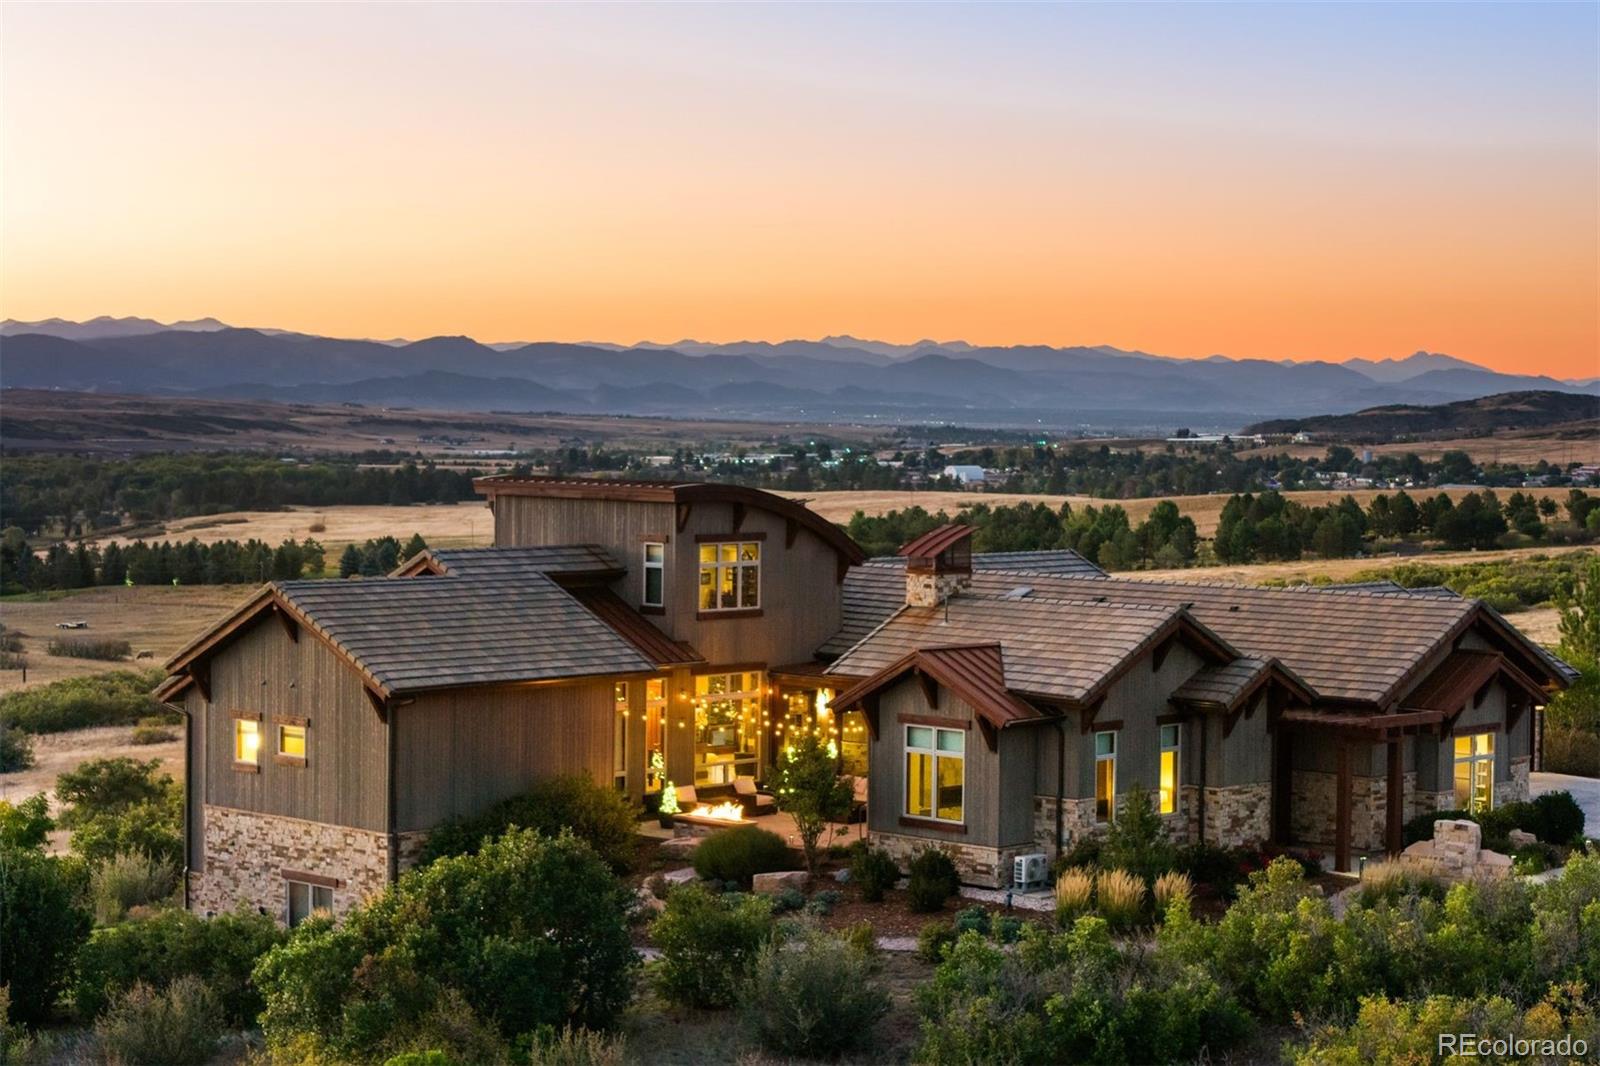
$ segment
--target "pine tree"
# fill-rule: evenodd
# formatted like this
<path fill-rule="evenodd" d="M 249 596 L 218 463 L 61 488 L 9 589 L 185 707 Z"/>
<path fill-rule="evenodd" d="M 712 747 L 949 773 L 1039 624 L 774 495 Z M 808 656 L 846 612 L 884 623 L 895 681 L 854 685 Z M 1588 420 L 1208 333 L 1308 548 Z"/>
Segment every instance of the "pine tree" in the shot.
<path fill-rule="evenodd" d="M 341 555 L 339 563 L 339 573 L 341 578 L 349 578 L 362 572 L 363 553 L 355 544 L 348 544 Z"/>

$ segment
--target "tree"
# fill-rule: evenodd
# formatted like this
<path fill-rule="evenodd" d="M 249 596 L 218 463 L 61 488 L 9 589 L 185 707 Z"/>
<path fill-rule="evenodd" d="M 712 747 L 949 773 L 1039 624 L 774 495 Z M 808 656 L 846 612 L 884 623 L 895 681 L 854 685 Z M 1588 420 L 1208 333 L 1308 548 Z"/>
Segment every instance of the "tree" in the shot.
<path fill-rule="evenodd" d="M 362 566 L 362 551 L 354 544 L 348 544 L 341 555 L 339 565 L 339 574 L 341 578 L 349 578 L 360 573 Z"/>
<path fill-rule="evenodd" d="M 1600 660 L 1600 557 L 1591 558 L 1578 570 L 1572 595 L 1562 602 L 1559 622 L 1560 642 L 1559 649 L 1563 657 L 1574 663 L 1592 665 Z"/>
<path fill-rule="evenodd" d="M 55 825 L 48 812 L 48 797 L 44 792 L 14 803 L 0 800 L 0 847 L 10 847 L 28 850 L 42 850 L 48 840 L 48 834 Z"/>
<path fill-rule="evenodd" d="M 786 747 L 774 773 L 773 786 L 778 808 L 793 817 L 801 840 L 808 871 L 815 875 L 819 855 L 818 842 L 828 823 L 839 821 L 848 816 L 853 799 L 852 788 L 838 774 L 835 755 L 812 733 Z"/>
<path fill-rule="evenodd" d="M 183 790 L 170 775 L 160 773 L 158 759 L 143 763 L 124 757 L 89 761 L 57 777 L 56 792 L 64 806 L 59 823 L 72 831 L 71 849 L 92 863 L 100 863 L 121 852 L 140 851 L 159 861 L 177 864 L 183 859 Z"/>
<path fill-rule="evenodd" d="M 85 901 L 88 882 L 87 868 L 79 860 L 45 855 L 41 850 L 0 844 L 0 986 L 10 986 L 9 1014 L 12 1021 L 35 1025 L 49 1020 L 60 992 L 69 978 L 77 951 L 92 930 L 92 918 Z"/>
<path fill-rule="evenodd" d="M 400 561 L 404 562 L 427 550 L 427 545 L 420 533 L 414 533 L 405 545 L 400 555 Z"/>

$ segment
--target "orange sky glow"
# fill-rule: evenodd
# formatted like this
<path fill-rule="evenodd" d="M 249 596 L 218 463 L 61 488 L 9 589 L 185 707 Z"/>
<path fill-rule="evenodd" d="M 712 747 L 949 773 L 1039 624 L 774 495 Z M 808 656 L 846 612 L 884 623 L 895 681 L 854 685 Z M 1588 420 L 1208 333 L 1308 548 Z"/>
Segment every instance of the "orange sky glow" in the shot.
<path fill-rule="evenodd" d="M 1108 344 L 1169 355 L 1312 359 L 1388 358 L 1427 348 L 1513 372 L 1600 377 L 1600 184 L 1595 5 L 917 8 L 465 6 L 8 6 L 0 16 L 0 313 L 9 317 L 198 316 L 340 336 L 470 335 L 482 340 L 773 340 L 841 333 L 904 342 L 926 337 L 988 343 Z"/>

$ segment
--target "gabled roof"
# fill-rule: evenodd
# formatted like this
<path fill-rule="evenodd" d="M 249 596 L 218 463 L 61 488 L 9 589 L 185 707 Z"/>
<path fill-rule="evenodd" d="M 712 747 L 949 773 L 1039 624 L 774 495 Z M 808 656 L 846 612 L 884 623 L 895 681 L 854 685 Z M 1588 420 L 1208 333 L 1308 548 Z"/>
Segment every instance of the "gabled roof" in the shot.
<path fill-rule="evenodd" d="M 956 595 L 938 607 L 904 607 L 832 664 L 829 673 L 847 677 L 866 677 L 877 673 L 910 653 L 924 648 L 960 645 L 997 644 L 1002 647 L 1006 688 L 1018 695 L 1080 705 L 1090 703 L 1147 652 L 1171 637 L 1180 637 L 1201 648 L 1214 661 L 1232 660 L 1239 653 L 1197 622 L 1183 608 L 1104 604 L 1081 600 L 1003 600 L 991 597 Z"/>
<path fill-rule="evenodd" d="M 852 707 L 896 681 L 908 672 L 916 672 L 947 688 L 974 709 L 979 716 L 997 729 L 1046 717 L 1040 710 L 1007 690 L 1002 645 L 983 644 L 921 648 L 908 653 L 876 673 L 840 693 L 834 704 L 842 709 Z"/>
<path fill-rule="evenodd" d="M 702 664 L 708 660 L 688 643 L 671 640 L 648 620 L 609 589 L 600 586 L 570 589 L 572 595 L 587 609 L 658 667 Z"/>
<path fill-rule="evenodd" d="M 1231 713 L 1244 704 L 1267 683 L 1277 680 L 1299 702 L 1309 704 L 1315 701 L 1315 694 L 1297 677 L 1274 659 L 1243 657 L 1228 663 L 1205 666 L 1180 686 L 1171 697 L 1172 702 L 1200 708 L 1217 707 Z"/>
<path fill-rule="evenodd" d="M 745 486 L 707 483 L 593 478 L 570 478 L 505 474 L 474 479 L 475 489 L 493 501 L 496 496 L 531 496 L 552 498 L 622 500 L 692 505 L 699 502 L 736 504 L 768 511 L 809 530 L 835 551 L 845 564 L 857 564 L 865 560 L 865 553 L 843 530 L 797 501 Z"/>
<path fill-rule="evenodd" d="M 456 576 L 503 576 L 529 572 L 604 580 L 611 580 L 622 576 L 626 571 L 603 546 L 591 544 L 528 547 L 429 548 L 408 560 L 393 572 L 390 576 L 415 576 L 429 573 Z"/>
<path fill-rule="evenodd" d="M 1502 675 L 1509 684 L 1536 698 L 1541 694 L 1538 686 L 1521 671 L 1510 665 L 1500 653 L 1473 649 L 1456 649 L 1403 701 L 1403 710 L 1437 710 L 1449 715 L 1457 713 L 1487 682 Z"/>

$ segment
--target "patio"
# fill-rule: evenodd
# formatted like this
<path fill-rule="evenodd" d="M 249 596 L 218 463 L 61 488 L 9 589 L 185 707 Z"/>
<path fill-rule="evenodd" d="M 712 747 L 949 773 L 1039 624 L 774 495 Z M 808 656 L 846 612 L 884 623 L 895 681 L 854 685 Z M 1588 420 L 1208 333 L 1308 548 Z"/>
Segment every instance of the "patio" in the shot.
<path fill-rule="evenodd" d="M 702 823 L 691 826 L 681 821 L 672 829 L 662 828 L 654 818 L 639 823 L 638 834 L 656 840 L 671 840 L 685 832 L 701 837 L 725 827 L 730 828 L 745 825 L 754 825 L 779 835 L 791 847 L 797 850 L 801 847 L 800 839 L 792 816 L 780 811 L 755 817 L 746 816 L 738 822 L 731 821 L 718 825 Z M 836 844 L 846 846 L 866 836 L 865 821 L 852 824 L 832 824 L 821 838 L 821 846 L 826 847 Z"/>

